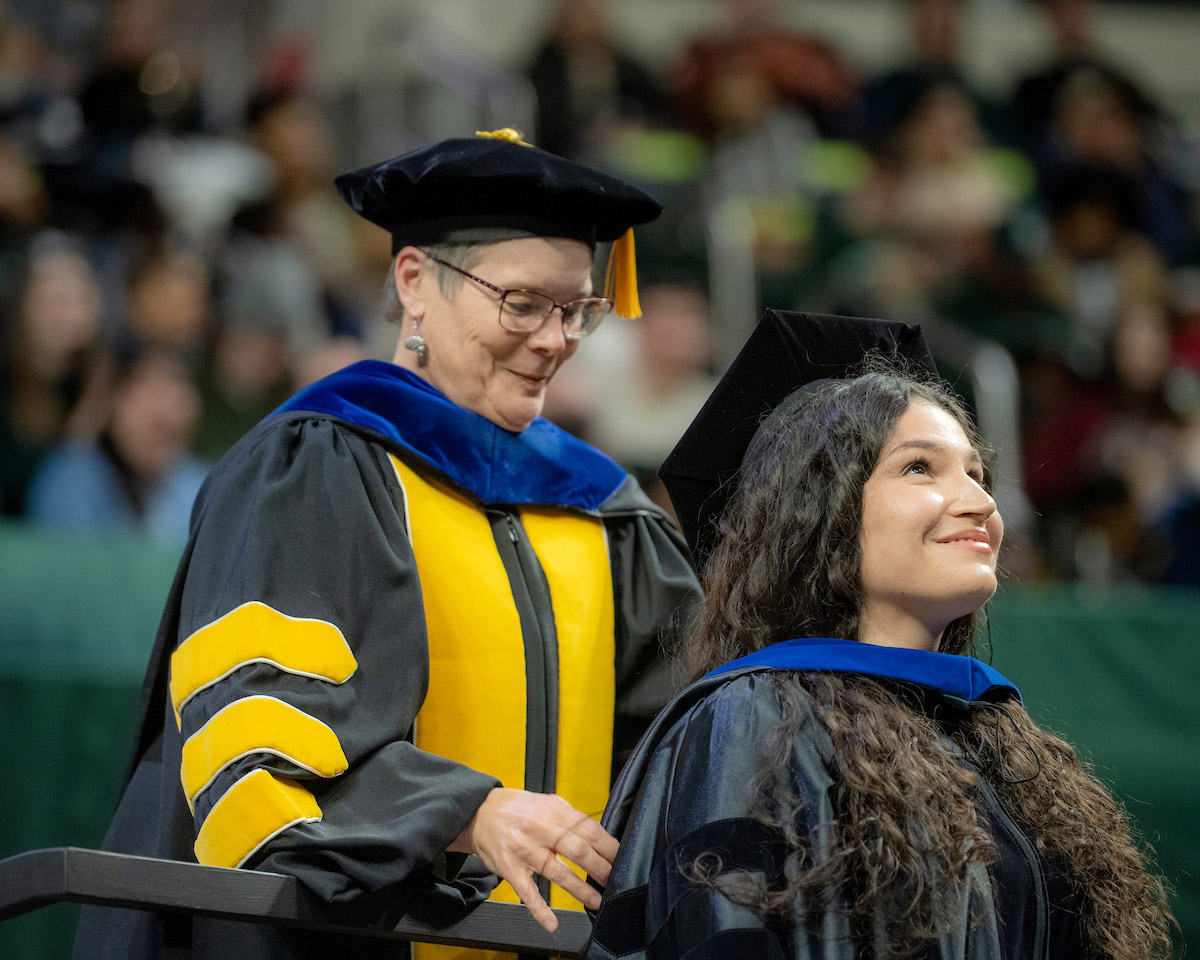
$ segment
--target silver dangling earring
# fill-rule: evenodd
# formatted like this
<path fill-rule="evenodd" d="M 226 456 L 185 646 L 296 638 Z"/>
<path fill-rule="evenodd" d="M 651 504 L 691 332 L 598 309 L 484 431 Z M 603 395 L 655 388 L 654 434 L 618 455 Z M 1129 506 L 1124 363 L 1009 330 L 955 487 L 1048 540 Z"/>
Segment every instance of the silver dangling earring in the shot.
<path fill-rule="evenodd" d="M 421 361 L 425 361 L 427 350 L 427 344 L 423 337 L 420 336 L 420 326 L 423 320 L 422 316 L 414 318 L 413 334 L 406 339 L 404 345 L 405 349 L 415 352 Z"/>

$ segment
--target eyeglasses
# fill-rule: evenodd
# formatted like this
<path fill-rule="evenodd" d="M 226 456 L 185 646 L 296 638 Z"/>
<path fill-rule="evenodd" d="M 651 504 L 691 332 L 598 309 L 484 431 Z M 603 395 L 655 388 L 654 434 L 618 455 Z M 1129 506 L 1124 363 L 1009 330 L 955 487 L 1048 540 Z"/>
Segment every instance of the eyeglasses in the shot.
<path fill-rule="evenodd" d="M 614 308 L 613 301 L 602 297 L 585 297 L 561 305 L 544 293 L 520 289 L 505 289 L 490 283 L 471 273 L 441 259 L 425 253 L 430 260 L 458 273 L 500 296 L 499 323 L 504 328 L 515 333 L 530 333 L 538 329 L 556 308 L 561 309 L 564 335 L 570 339 L 581 339 L 593 333 Z"/>

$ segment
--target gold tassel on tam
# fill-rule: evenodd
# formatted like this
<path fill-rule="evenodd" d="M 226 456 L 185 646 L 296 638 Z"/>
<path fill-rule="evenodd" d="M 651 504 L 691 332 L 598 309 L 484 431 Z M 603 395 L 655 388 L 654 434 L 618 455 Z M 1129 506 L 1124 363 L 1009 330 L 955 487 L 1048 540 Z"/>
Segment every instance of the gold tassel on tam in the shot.
<path fill-rule="evenodd" d="M 507 127 L 492 131 L 475 131 L 475 135 L 482 138 L 505 141 L 532 148 L 533 144 L 525 142 L 520 131 L 510 127 Z"/>
<path fill-rule="evenodd" d="M 633 230 L 630 228 L 612 243 L 606 272 L 605 296 L 614 302 L 614 311 L 617 316 L 628 319 L 635 319 L 642 316 L 638 294 Z"/>

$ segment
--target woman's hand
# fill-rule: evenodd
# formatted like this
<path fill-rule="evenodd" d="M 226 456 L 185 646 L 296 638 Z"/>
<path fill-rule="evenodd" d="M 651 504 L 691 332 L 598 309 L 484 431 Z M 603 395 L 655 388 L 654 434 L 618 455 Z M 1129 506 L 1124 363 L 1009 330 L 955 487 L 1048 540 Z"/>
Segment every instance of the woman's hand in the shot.
<path fill-rule="evenodd" d="M 558 920 L 539 892 L 532 876 L 536 873 L 562 888 L 591 909 L 599 908 L 600 894 L 583 879 L 575 874 L 560 857 L 572 861 L 603 886 L 607 879 L 619 844 L 596 821 L 577 810 L 561 797 L 501 787 L 492 790 L 462 833 L 447 849 L 452 852 L 475 853 L 494 872 L 510 883 L 535 919 L 550 933 L 557 929 Z"/>

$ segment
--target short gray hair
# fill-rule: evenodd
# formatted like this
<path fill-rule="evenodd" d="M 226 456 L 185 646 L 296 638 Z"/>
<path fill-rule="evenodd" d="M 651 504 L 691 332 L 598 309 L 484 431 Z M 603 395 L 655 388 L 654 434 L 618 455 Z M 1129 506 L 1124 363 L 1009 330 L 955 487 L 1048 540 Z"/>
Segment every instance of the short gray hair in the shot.
<path fill-rule="evenodd" d="M 436 244 L 424 245 L 419 248 L 429 256 L 443 261 L 461 269 L 470 270 L 483 259 L 487 250 L 501 241 L 491 241 L 462 244 Z M 394 278 L 395 259 L 392 268 L 385 279 L 381 309 L 381 313 L 385 321 L 399 327 L 403 323 L 404 309 L 398 295 Z M 444 297 L 451 298 L 456 295 L 464 278 L 458 273 L 440 263 L 435 263 L 439 288 Z"/>

